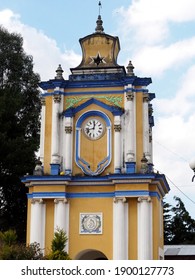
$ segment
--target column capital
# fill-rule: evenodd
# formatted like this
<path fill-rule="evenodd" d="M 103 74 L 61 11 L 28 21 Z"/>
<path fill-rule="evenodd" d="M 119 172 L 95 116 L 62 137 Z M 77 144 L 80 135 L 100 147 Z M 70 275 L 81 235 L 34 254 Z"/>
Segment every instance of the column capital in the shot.
<path fill-rule="evenodd" d="M 143 97 L 143 101 L 144 103 L 148 103 L 150 100 L 148 95 L 144 95 Z"/>
<path fill-rule="evenodd" d="M 121 124 L 114 124 L 114 131 L 116 132 L 120 132 L 121 130 Z"/>
<path fill-rule="evenodd" d="M 67 134 L 71 134 L 72 132 L 72 126 L 65 126 L 65 131 Z"/>
<path fill-rule="evenodd" d="M 44 203 L 43 199 L 39 198 L 41 199 L 37 198 L 33 198 L 31 201 L 31 204 L 40 203 L 38 204 L 43 204 Z"/>
<path fill-rule="evenodd" d="M 40 101 L 41 99 L 41 106 L 45 106 L 46 104 L 46 102 L 45 97 L 41 97 Z"/>
<path fill-rule="evenodd" d="M 138 197 L 138 202 L 140 202 L 140 203 L 144 201 L 147 202 L 151 202 L 151 197 L 149 196 L 142 196 L 144 197 L 140 196 L 142 197 Z"/>
<path fill-rule="evenodd" d="M 115 202 L 113 203 L 118 203 L 120 201 L 123 203 L 127 202 L 127 201 L 126 197 L 114 197 L 113 201 Z"/>
<path fill-rule="evenodd" d="M 54 198 L 54 203 L 57 204 L 61 202 L 64 204 L 67 204 L 68 202 L 67 198 L 56 198 L 55 200 Z"/>
<path fill-rule="evenodd" d="M 128 91 L 126 94 L 127 101 L 133 101 L 134 97 L 134 93 L 132 91 Z"/>
<path fill-rule="evenodd" d="M 57 94 L 56 93 L 53 97 L 54 103 L 60 103 L 61 99 L 61 95 Z"/>

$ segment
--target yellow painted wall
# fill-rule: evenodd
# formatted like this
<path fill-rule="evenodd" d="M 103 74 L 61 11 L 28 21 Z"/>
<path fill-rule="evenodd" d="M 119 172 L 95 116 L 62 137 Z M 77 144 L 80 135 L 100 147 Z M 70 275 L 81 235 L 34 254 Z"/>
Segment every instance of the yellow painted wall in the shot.
<path fill-rule="evenodd" d="M 128 198 L 129 210 L 129 227 L 128 225 L 129 233 L 129 242 L 128 251 L 129 259 L 134 260 L 136 260 L 138 256 L 137 251 L 137 244 L 138 240 L 137 239 L 138 235 L 138 231 L 137 226 L 138 226 L 137 221 L 137 198 L 130 198 L 129 200 Z"/>
<path fill-rule="evenodd" d="M 46 213 L 45 230 L 45 253 L 48 254 L 50 252 L 51 248 L 51 243 L 54 236 L 54 200 L 52 199 L 47 199 L 43 201 L 46 203 Z"/>
<path fill-rule="evenodd" d="M 112 259 L 112 249 L 113 239 L 112 235 L 113 221 L 113 199 L 109 198 L 90 198 L 80 199 L 76 198 L 70 200 L 70 222 L 71 220 L 69 238 L 70 246 L 71 244 L 69 253 L 71 258 L 74 259 L 79 252 L 86 249 L 94 249 L 102 251 L 108 258 L 108 259 Z M 85 212 L 89 213 L 90 212 L 101 212 L 103 215 L 103 234 L 99 235 L 87 235 L 79 234 L 79 225 L 80 213 L 85 213 Z"/>
<path fill-rule="evenodd" d="M 81 155 L 85 155 L 93 164 L 101 161 L 104 156 L 103 156 L 104 154 L 106 158 L 106 152 L 107 142 L 106 133 L 103 137 L 98 140 L 94 141 L 88 140 L 85 136 L 81 137 L 82 142 Z M 97 105 L 91 104 L 91 105 L 87 107 L 88 108 L 81 110 L 77 115 L 76 113 L 73 131 L 75 131 L 75 126 L 78 119 L 84 112 L 92 110 L 100 110 L 107 114 L 113 124 L 113 116 L 109 111 L 105 110 L 104 110 Z M 77 166 L 74 159 L 75 159 L 75 132 L 74 134 L 74 138 L 73 159 L 73 175 L 80 174 L 82 173 L 81 169 Z M 103 175 L 114 172 L 114 157 L 112 155 L 112 160 L 112 161 L 102 174 Z M 113 139 L 114 139 L 113 134 L 113 126 L 112 129 L 112 154 L 113 155 L 114 150 Z"/>

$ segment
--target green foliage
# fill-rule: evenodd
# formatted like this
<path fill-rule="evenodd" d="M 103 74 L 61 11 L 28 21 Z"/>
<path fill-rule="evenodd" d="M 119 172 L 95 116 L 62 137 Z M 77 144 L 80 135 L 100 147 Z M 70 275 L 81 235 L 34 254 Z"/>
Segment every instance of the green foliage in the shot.
<path fill-rule="evenodd" d="M 38 260 L 43 259 L 43 255 L 40 248 L 39 244 L 35 243 L 31 244 L 28 247 L 24 244 L 18 244 L 17 241 L 17 237 L 16 232 L 12 230 L 9 230 L 5 232 L 0 232 L 0 260 Z"/>
<path fill-rule="evenodd" d="M 21 241 L 25 239 L 26 217 L 26 190 L 19 178 L 27 173 L 32 173 L 35 165 L 35 152 L 39 149 L 40 109 L 40 102 L 38 84 L 40 80 L 39 76 L 33 72 L 33 61 L 32 56 L 27 55 L 23 49 L 23 38 L 18 34 L 10 33 L 0 26 L 0 230 L 6 231 L 10 228 L 16 229 L 18 235 Z"/>
<path fill-rule="evenodd" d="M 17 239 L 17 236 L 16 231 L 12 230 L 9 230 L 5 232 L 0 232 L 0 242 L 1 244 L 5 244 L 7 246 L 11 246 L 15 244 Z"/>
<path fill-rule="evenodd" d="M 57 230 L 54 235 L 54 237 L 52 241 L 51 248 L 51 253 L 45 257 L 46 259 L 51 260 L 70 260 L 69 256 L 65 250 L 65 247 L 68 239 L 65 232 L 61 229 L 57 229 Z"/>
<path fill-rule="evenodd" d="M 169 204 L 165 203 L 164 204 L 164 236 L 165 244 L 171 244 L 175 245 L 184 244 L 195 244 L 195 220 L 191 218 L 191 217 L 186 209 L 184 204 L 180 198 L 178 197 L 174 197 L 174 198 L 176 202 L 176 206 L 170 206 Z"/>

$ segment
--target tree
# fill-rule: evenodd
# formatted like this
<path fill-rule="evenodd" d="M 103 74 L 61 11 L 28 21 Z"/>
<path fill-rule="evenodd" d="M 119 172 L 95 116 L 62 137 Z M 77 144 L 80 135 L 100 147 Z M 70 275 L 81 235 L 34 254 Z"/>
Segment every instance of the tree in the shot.
<path fill-rule="evenodd" d="M 57 229 L 57 230 L 54 235 L 54 237 L 52 241 L 51 248 L 51 253 L 45 257 L 47 258 L 45 259 L 54 260 L 70 260 L 69 256 L 65 250 L 65 247 L 68 239 L 65 232 L 61 229 Z"/>
<path fill-rule="evenodd" d="M 23 49 L 23 38 L 18 34 L 10 33 L 2 27 L 0 27 L 0 230 L 4 231 L 11 228 L 16 230 L 19 240 L 24 240 L 25 236 L 26 222 L 26 191 L 19 178 L 27 173 L 32 173 L 35 163 L 36 157 L 35 153 L 38 149 L 39 145 L 40 111 L 40 102 L 38 84 L 40 80 L 39 75 L 33 72 L 33 58 L 25 53 Z"/>
<path fill-rule="evenodd" d="M 180 198 L 178 197 L 174 197 L 174 198 L 176 202 L 176 206 L 174 206 L 167 208 L 167 204 L 164 204 L 164 218 L 165 240 L 165 244 L 177 244 L 175 245 L 184 244 L 194 244 L 195 242 L 195 220 L 191 218 L 191 217 L 186 209 L 184 204 Z M 168 220 L 166 214 L 171 212 L 173 213 L 171 215 L 169 214 L 169 218 Z"/>
<path fill-rule="evenodd" d="M 164 214 L 164 242 L 165 244 L 169 244 L 170 240 L 171 242 L 172 236 L 171 225 L 171 221 L 172 215 L 170 214 L 172 206 L 168 203 L 167 202 L 163 202 Z"/>
<path fill-rule="evenodd" d="M 0 260 L 39 260 L 43 259 L 42 249 L 41 251 L 39 244 L 35 243 L 31 244 L 28 247 L 24 244 L 18 244 L 17 241 L 17 235 L 15 231 L 13 230 L 9 230 L 5 232 L 0 232 Z"/>

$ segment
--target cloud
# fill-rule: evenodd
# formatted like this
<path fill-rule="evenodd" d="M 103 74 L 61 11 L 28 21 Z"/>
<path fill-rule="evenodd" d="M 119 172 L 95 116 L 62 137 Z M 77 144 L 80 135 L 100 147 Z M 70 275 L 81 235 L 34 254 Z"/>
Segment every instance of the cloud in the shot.
<path fill-rule="evenodd" d="M 184 40 L 173 43 L 168 46 L 159 45 L 149 46 L 143 46 L 139 48 L 141 49 L 136 50 L 132 59 L 135 66 L 136 64 L 136 69 L 142 74 L 147 72 L 147 75 L 158 76 L 162 76 L 163 72 L 172 68 L 177 69 L 178 66 L 183 67 L 183 65 L 190 61 L 191 59 L 195 57 L 195 37 L 184 39 Z"/>
<path fill-rule="evenodd" d="M 161 42 L 164 39 L 169 35 L 169 30 L 168 23 L 177 23 L 193 21 L 195 20 L 195 1 L 193 0 L 133 0 L 131 4 L 127 10 L 123 7 L 117 10 L 121 18 L 121 25 L 123 32 L 127 33 L 134 31 L 134 39 L 136 42 L 140 42 L 151 45 L 152 44 Z"/>
<path fill-rule="evenodd" d="M 42 80 L 46 80 L 54 78 L 56 74 L 55 71 L 60 63 L 64 70 L 64 77 L 66 78 L 70 73 L 69 68 L 79 64 L 81 60 L 81 57 L 72 51 L 65 50 L 63 53 L 57 45 L 56 41 L 52 39 L 47 36 L 40 30 L 38 30 L 30 26 L 23 24 L 20 19 L 20 15 L 13 13 L 11 10 L 7 9 L 0 12 L 0 24 L 4 26 L 10 32 L 15 32 L 19 33 L 23 37 L 24 43 L 24 49 L 26 53 L 33 56 L 34 66 L 34 70 L 40 74 Z"/>
<path fill-rule="evenodd" d="M 187 119 L 194 114 L 195 102 L 195 85 L 194 81 L 195 73 L 195 65 L 192 65 L 183 75 L 179 80 L 178 89 L 174 96 L 175 97 L 169 97 L 158 99 L 155 100 L 154 103 L 156 107 L 155 111 L 156 111 L 163 117 L 171 116 L 175 116 L 178 115 L 184 119 Z"/>

